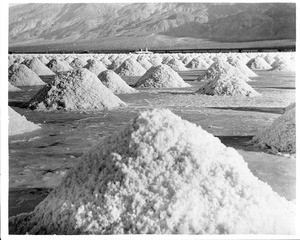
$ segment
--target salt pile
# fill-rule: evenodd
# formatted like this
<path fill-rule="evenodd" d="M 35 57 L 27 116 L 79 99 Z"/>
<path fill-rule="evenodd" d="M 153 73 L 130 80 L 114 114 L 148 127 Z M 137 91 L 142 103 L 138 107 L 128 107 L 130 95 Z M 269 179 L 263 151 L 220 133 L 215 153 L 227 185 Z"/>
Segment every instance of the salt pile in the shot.
<path fill-rule="evenodd" d="M 76 69 L 84 67 L 84 66 L 88 63 L 80 58 L 76 58 L 69 64 L 72 68 Z"/>
<path fill-rule="evenodd" d="M 73 70 L 73 69 L 67 62 L 57 59 L 54 58 L 53 60 L 52 58 L 46 66 L 51 70 L 56 73 L 60 72 L 64 72 Z"/>
<path fill-rule="evenodd" d="M 264 58 L 265 61 L 270 65 L 272 65 L 273 64 L 275 60 L 274 57 L 269 54 L 267 54 Z"/>
<path fill-rule="evenodd" d="M 11 65 L 9 69 L 9 81 L 12 85 L 17 86 L 26 86 L 43 85 L 45 84 L 36 73 L 27 67 L 26 65 L 22 64 L 14 63 L 16 64 Z"/>
<path fill-rule="evenodd" d="M 50 61 L 44 56 L 46 55 L 41 55 L 37 57 L 39 58 L 38 59 L 45 65 Z"/>
<path fill-rule="evenodd" d="M 194 58 L 190 55 L 189 55 L 185 57 L 184 56 L 182 61 L 183 63 L 183 64 L 187 65 L 188 63 L 194 59 L 196 58 Z"/>
<path fill-rule="evenodd" d="M 51 75 L 55 75 L 55 73 L 53 72 L 41 62 L 38 58 L 34 57 L 33 59 L 26 61 L 24 61 L 24 63 L 27 67 L 33 71 L 38 75 L 41 76 Z"/>
<path fill-rule="evenodd" d="M 98 77 L 104 85 L 114 93 L 116 94 L 120 94 L 135 93 L 138 91 L 128 85 L 120 76 L 113 71 L 111 70 L 107 70 L 102 72 L 98 75 Z"/>
<path fill-rule="evenodd" d="M 108 58 L 107 56 L 106 56 L 102 58 L 101 61 L 104 65 L 108 68 L 112 63 Z"/>
<path fill-rule="evenodd" d="M 49 194 L 47 198 L 38 205 L 33 212 L 23 214 L 10 218 L 10 234 L 169 234 L 294 234 L 294 221 L 296 208 L 295 204 L 278 195 L 269 185 L 261 181 L 251 173 L 241 155 L 237 151 L 222 144 L 220 140 L 196 125 L 182 119 L 168 110 L 154 109 L 156 110 L 142 112 L 137 118 L 122 131 L 107 137 L 83 156 L 81 161 L 71 170 L 67 174 L 61 184 Z"/>
<path fill-rule="evenodd" d="M 253 138 L 252 143 L 261 147 L 269 149 L 273 152 L 282 152 L 295 153 L 296 149 L 296 133 L 295 108 L 295 104 L 288 107 L 286 112 L 281 116 L 274 120 L 274 121 L 270 126 L 266 128 L 261 131 Z"/>
<path fill-rule="evenodd" d="M 185 71 L 187 70 L 183 63 L 179 60 L 175 59 L 171 59 L 168 63 L 167 61 L 167 65 L 170 66 L 173 70 L 178 71 Z"/>
<path fill-rule="evenodd" d="M 116 73 L 125 76 L 142 76 L 146 71 L 136 60 L 132 58 L 129 58 L 125 60 L 118 69 L 115 70 Z"/>
<path fill-rule="evenodd" d="M 210 67 L 209 66 L 206 61 L 200 58 L 194 57 L 191 61 L 186 64 L 186 67 L 192 69 L 206 70 Z"/>
<path fill-rule="evenodd" d="M 144 58 L 139 58 L 141 59 L 137 59 L 137 61 L 141 66 L 147 70 L 151 68 L 152 66 L 152 65 L 148 60 Z"/>
<path fill-rule="evenodd" d="M 162 64 L 162 58 L 160 56 L 156 55 L 152 56 L 151 56 L 148 61 L 153 65 L 151 66 L 157 66 Z"/>
<path fill-rule="evenodd" d="M 87 69 L 96 75 L 97 75 L 103 71 L 106 71 L 107 69 L 103 63 L 99 61 L 93 60 L 88 60 L 88 63 L 83 67 Z"/>
<path fill-rule="evenodd" d="M 8 91 L 11 92 L 20 91 L 21 89 L 16 87 L 9 82 L 8 83 Z"/>
<path fill-rule="evenodd" d="M 9 136 L 20 134 L 36 130 L 40 128 L 39 126 L 29 121 L 23 116 L 19 114 L 10 107 L 8 107 L 9 123 Z"/>
<path fill-rule="evenodd" d="M 184 81 L 178 74 L 167 65 L 162 64 L 164 65 L 159 65 L 151 68 L 139 79 L 135 85 L 137 87 L 161 88 L 175 88 L 186 87 L 190 87 L 190 85 L 185 82 Z"/>
<path fill-rule="evenodd" d="M 95 74 L 83 68 L 65 73 L 62 73 L 55 77 L 54 81 L 48 84 L 37 93 L 29 102 L 29 107 L 33 109 L 42 110 L 58 110 L 62 109 L 69 110 L 92 109 L 115 108 L 127 105 L 122 101 L 101 83 Z"/>
<path fill-rule="evenodd" d="M 274 61 L 271 67 L 273 68 L 269 69 L 269 71 L 273 71 L 277 72 L 275 71 L 290 72 L 295 72 L 295 67 L 292 61 L 284 59 L 280 59 L 275 61 Z"/>
<path fill-rule="evenodd" d="M 233 73 L 232 75 L 229 70 L 227 73 L 221 72 L 212 80 L 198 90 L 197 93 L 205 94 L 210 95 L 219 95 L 240 96 L 247 96 L 251 97 L 261 95 L 257 92 L 241 78 Z"/>
<path fill-rule="evenodd" d="M 227 61 L 230 62 L 228 63 L 235 67 L 239 69 L 242 73 L 248 77 L 257 77 L 258 75 L 252 71 L 248 66 L 247 68 L 247 65 L 242 62 L 244 61 L 237 59 L 233 59 L 235 60 L 231 60 Z"/>
<path fill-rule="evenodd" d="M 196 79 L 199 80 L 206 80 L 211 81 L 215 79 L 217 77 L 230 75 L 234 76 L 235 79 L 240 79 L 246 82 L 251 81 L 250 79 L 237 68 L 231 65 L 226 61 L 217 61 L 211 65 L 206 71 L 204 75 Z"/>
<path fill-rule="evenodd" d="M 119 57 L 114 60 L 112 62 L 110 66 L 110 70 L 111 69 L 115 70 L 121 66 L 121 65 L 127 58 L 126 59 Z"/>
<path fill-rule="evenodd" d="M 253 70 L 267 70 L 271 69 L 271 67 L 262 57 L 258 56 L 250 60 L 247 64 L 248 67 Z"/>

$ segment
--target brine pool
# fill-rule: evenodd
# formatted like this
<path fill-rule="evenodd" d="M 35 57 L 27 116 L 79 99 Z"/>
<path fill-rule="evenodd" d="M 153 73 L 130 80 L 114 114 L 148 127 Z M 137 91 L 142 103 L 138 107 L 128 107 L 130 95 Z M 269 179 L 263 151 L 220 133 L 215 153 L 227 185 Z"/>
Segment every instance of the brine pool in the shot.
<path fill-rule="evenodd" d="M 111 110 L 70 112 L 65 111 L 41 112 L 29 110 L 21 107 L 42 87 L 20 87 L 22 91 L 9 93 L 9 105 L 20 114 L 25 115 L 28 120 L 41 125 L 41 129 L 32 132 L 9 137 L 9 215 L 12 216 L 24 212 L 32 211 L 36 205 L 46 197 L 52 189 L 58 185 L 68 170 L 74 166 L 85 152 L 102 138 L 122 129 L 137 115 L 139 111 L 155 108 L 168 108 L 184 119 L 197 124 L 220 139 L 227 146 L 234 147 L 244 158 L 253 174 L 263 181 L 267 182 L 278 194 L 290 200 L 295 199 L 296 195 L 295 191 L 296 185 L 295 155 L 281 154 L 273 154 L 264 149 L 253 146 L 248 143 L 259 130 L 269 125 L 283 113 L 285 107 L 295 101 L 295 74 L 263 71 L 255 71 L 260 76 L 253 79 L 249 83 L 256 91 L 260 92 L 261 96 L 250 98 L 246 97 L 208 96 L 194 93 L 207 82 L 194 81 L 204 71 L 188 71 L 178 73 L 192 86 L 188 88 L 174 89 L 155 89 L 141 90 L 136 94 L 118 95 L 123 101 L 127 103 L 129 107 Z M 129 84 L 133 84 L 137 81 L 138 77 L 127 77 L 123 79 Z M 52 79 L 48 77 L 41 77 L 47 82 Z"/>

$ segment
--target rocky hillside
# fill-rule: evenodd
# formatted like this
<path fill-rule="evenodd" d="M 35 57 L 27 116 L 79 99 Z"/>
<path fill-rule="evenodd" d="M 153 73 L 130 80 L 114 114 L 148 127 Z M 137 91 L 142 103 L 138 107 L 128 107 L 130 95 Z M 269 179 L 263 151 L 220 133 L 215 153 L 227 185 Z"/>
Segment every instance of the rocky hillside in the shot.
<path fill-rule="evenodd" d="M 132 3 L 113 4 L 109 3 L 102 4 L 98 3 L 72 4 L 25 4 L 11 7 L 9 13 L 9 35 L 10 45 L 20 45 L 38 43 L 74 42 L 112 37 L 135 37 L 158 36 L 162 35 L 176 37 L 202 38 L 207 40 L 230 41 L 250 41 L 272 39 L 295 39 L 296 29 L 295 23 L 296 17 L 295 3 L 260 3 L 252 4 L 246 3 L 240 4 L 224 3 Z"/>

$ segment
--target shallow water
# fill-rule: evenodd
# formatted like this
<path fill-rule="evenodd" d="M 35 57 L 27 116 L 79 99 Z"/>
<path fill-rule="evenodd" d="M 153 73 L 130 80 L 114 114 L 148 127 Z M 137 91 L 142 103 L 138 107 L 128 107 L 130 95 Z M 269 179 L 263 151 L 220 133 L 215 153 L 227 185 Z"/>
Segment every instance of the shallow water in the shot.
<path fill-rule="evenodd" d="M 258 130 L 271 124 L 283 111 L 286 106 L 295 101 L 295 75 L 290 73 L 274 73 L 263 71 L 257 71 L 259 77 L 254 78 L 249 84 L 262 95 L 254 98 L 243 97 L 213 96 L 199 95 L 194 92 L 206 83 L 193 81 L 204 71 L 188 71 L 179 73 L 192 86 L 184 89 L 144 89 L 137 93 L 118 96 L 128 104 L 128 108 L 96 111 L 67 112 L 65 111 L 41 112 L 29 110 L 21 107 L 42 87 L 21 87 L 22 91 L 9 94 L 9 105 L 32 122 L 41 124 L 41 129 L 28 133 L 15 136 L 9 138 L 10 200 L 9 210 L 11 215 L 33 210 L 34 206 L 46 196 L 51 188 L 57 186 L 68 170 L 74 166 L 85 152 L 102 138 L 122 129 L 142 110 L 156 107 L 169 108 L 176 114 L 189 121 L 197 124 L 209 132 L 219 137 L 225 145 L 236 148 L 244 158 L 253 174 L 270 185 L 277 192 L 288 199 L 295 199 L 295 157 L 269 154 L 266 150 L 247 144 Z M 128 77 L 124 80 L 133 85 L 138 78 Z M 51 78 L 43 78 L 47 83 Z"/>

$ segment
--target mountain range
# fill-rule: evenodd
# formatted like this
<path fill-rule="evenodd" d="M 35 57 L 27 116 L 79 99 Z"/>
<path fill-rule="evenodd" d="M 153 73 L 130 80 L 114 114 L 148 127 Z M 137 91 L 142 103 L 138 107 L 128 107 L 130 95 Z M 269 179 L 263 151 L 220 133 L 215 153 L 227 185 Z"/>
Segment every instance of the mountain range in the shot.
<path fill-rule="evenodd" d="M 46 44 L 50 45 L 72 43 L 72 44 L 90 42 L 97 43 L 100 48 L 102 40 L 107 46 L 110 42 L 114 44 L 122 39 L 140 45 L 146 44 L 152 46 L 163 44 L 167 45 L 184 41 L 181 38 L 190 39 L 195 42 L 243 42 L 269 40 L 296 39 L 296 3 L 205 3 L 195 2 L 193 3 L 76 3 L 54 4 L 33 3 L 14 6 L 9 8 L 9 46 L 25 46 Z"/>

